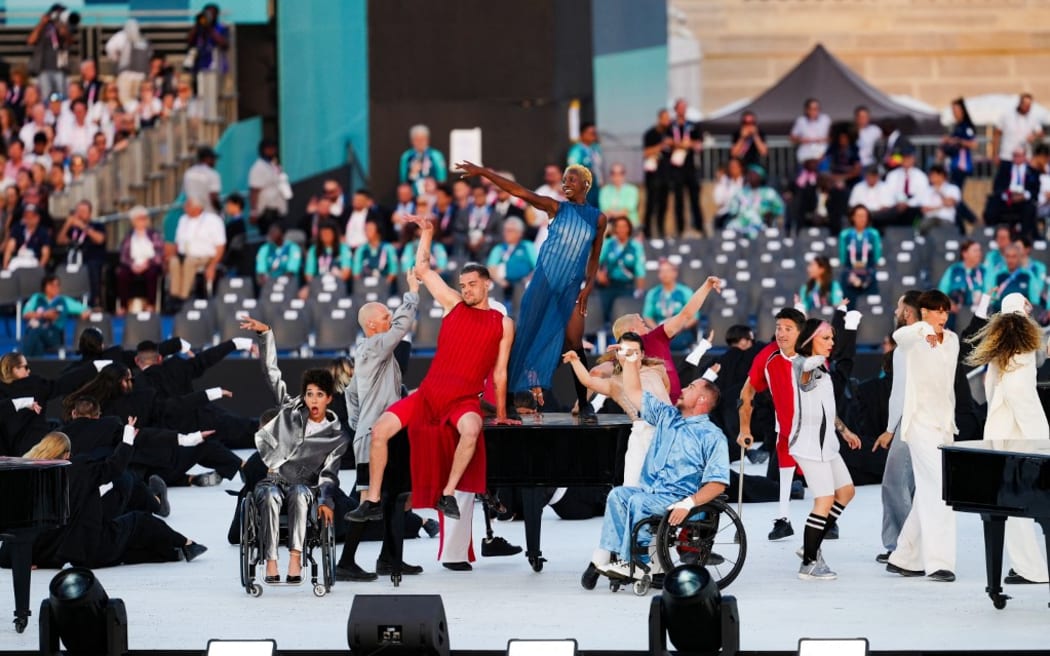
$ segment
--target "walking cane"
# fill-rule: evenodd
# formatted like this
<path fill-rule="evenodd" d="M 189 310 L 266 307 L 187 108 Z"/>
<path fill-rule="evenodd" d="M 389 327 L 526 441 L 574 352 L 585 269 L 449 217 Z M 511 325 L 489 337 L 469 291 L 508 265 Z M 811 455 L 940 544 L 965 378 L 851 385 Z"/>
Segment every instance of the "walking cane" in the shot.
<path fill-rule="evenodd" d="M 744 483 L 744 465 L 746 454 L 746 447 L 742 445 L 741 450 L 740 467 L 738 485 L 738 506 L 737 513 L 742 522 L 743 485 Z"/>

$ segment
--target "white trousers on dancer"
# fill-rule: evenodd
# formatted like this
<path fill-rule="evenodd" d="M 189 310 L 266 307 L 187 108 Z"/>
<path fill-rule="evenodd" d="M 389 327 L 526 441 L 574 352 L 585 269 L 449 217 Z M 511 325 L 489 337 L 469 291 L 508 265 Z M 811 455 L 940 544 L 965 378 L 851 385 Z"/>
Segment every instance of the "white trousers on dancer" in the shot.
<path fill-rule="evenodd" d="M 459 562 L 468 562 L 473 560 L 471 545 L 472 535 L 472 521 L 475 502 L 475 493 L 456 490 L 454 494 L 461 516 L 459 520 L 453 519 L 443 515 L 441 519 L 441 539 L 438 557 L 439 561 L 444 563 Z"/>
<path fill-rule="evenodd" d="M 642 420 L 637 420 L 632 423 L 632 428 L 629 436 L 625 459 L 623 487 L 640 487 L 640 477 L 643 464 L 654 434 L 654 427 Z"/>
<path fill-rule="evenodd" d="M 1046 583 L 1050 580 L 1047 563 L 1040 546 L 1042 536 L 1034 521 L 1028 518 L 1011 517 L 1006 520 L 1005 534 L 1005 543 L 1010 565 L 1015 572 L 1026 579 L 1040 583 Z"/>
<path fill-rule="evenodd" d="M 897 547 L 890 556 L 889 562 L 901 568 L 911 570 L 925 570 L 928 575 L 939 570 L 955 571 L 956 559 L 956 515 L 942 499 L 942 455 L 939 446 L 953 442 L 952 436 L 943 432 L 916 427 L 909 436 L 908 445 L 915 481 L 915 491 L 912 507 L 904 523 L 897 541 Z"/>

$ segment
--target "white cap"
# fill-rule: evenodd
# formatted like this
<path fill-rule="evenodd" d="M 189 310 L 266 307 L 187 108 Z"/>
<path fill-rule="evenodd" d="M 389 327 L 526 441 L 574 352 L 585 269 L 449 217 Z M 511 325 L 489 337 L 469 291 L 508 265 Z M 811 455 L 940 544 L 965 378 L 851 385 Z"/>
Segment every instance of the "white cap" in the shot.
<path fill-rule="evenodd" d="M 1002 302 L 1001 309 L 1001 313 L 1006 314 L 1012 313 L 1027 316 L 1029 303 L 1023 294 L 1015 292 L 1007 295 Z"/>

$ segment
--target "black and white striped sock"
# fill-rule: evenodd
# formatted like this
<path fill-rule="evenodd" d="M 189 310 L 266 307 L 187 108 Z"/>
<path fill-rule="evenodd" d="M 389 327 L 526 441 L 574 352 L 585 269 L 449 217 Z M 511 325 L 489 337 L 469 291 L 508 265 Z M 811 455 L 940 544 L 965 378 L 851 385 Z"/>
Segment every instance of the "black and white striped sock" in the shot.
<path fill-rule="evenodd" d="M 845 508 L 846 507 L 836 501 L 834 503 L 827 519 L 825 529 L 822 538 L 826 537 L 828 532 L 830 532 L 835 525 Z"/>
<path fill-rule="evenodd" d="M 808 565 L 817 559 L 817 553 L 823 538 L 827 522 L 827 518 L 815 513 L 810 513 L 806 520 L 803 539 L 803 564 Z"/>

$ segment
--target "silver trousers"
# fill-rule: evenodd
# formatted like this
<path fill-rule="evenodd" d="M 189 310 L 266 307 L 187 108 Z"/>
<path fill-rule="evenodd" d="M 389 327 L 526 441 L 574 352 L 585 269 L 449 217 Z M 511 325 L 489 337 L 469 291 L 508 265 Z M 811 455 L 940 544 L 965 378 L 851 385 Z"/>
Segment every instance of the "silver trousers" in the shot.
<path fill-rule="evenodd" d="M 881 488 L 881 495 L 883 507 L 882 540 L 885 548 L 889 551 L 894 551 L 902 528 L 912 507 L 912 502 L 915 491 L 915 482 L 909 447 L 897 433 L 889 446 Z"/>
<path fill-rule="evenodd" d="M 287 510 L 288 522 L 288 549 L 301 552 L 304 546 L 306 531 L 309 519 L 308 514 L 313 498 L 313 491 L 305 485 L 293 485 L 271 480 L 264 480 L 257 484 L 254 494 L 259 520 L 259 535 L 266 560 L 277 560 L 281 510 L 283 505 Z"/>

